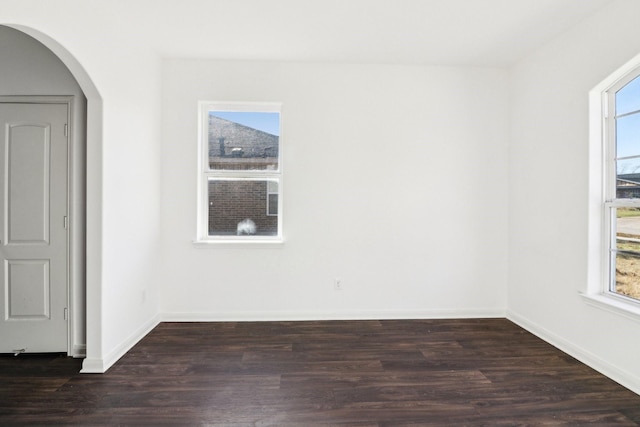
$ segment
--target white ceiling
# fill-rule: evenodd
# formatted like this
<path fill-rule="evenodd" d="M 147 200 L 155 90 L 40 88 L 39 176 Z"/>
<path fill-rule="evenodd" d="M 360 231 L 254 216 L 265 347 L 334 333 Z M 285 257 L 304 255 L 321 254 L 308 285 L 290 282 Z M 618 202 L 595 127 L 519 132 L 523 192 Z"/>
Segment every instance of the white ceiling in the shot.
<path fill-rule="evenodd" d="M 163 56 L 250 60 L 312 61 L 489 66 L 509 66 L 614 0 L 182 0 L 137 0 L 131 1 L 104 2 L 103 10 L 96 12 L 110 15 L 117 22 L 118 32 L 134 31 Z"/>

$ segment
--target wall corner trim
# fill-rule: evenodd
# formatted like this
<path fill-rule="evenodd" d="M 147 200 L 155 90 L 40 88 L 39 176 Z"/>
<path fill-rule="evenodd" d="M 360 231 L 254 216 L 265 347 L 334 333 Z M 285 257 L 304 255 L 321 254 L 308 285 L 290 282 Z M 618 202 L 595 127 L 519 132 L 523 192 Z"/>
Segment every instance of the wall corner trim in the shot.
<path fill-rule="evenodd" d="M 102 358 L 90 358 L 84 359 L 80 373 L 104 373 L 123 356 L 148 333 L 159 324 L 161 319 L 159 315 L 156 315 L 145 323 L 104 357 Z"/>
<path fill-rule="evenodd" d="M 82 367 L 80 373 L 103 373 L 107 370 L 104 367 L 104 363 L 103 359 L 95 358 L 86 358 L 83 360 Z"/>

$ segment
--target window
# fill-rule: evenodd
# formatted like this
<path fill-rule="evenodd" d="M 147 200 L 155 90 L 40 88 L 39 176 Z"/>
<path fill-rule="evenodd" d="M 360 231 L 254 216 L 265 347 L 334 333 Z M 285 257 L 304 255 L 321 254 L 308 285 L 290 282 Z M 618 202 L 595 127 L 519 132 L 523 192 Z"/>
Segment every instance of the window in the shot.
<path fill-rule="evenodd" d="M 199 151 L 199 178 L 198 242 L 256 241 L 273 242 L 282 240 L 281 190 L 282 186 L 282 175 L 280 125 L 280 105 L 261 103 L 223 103 L 201 102 L 199 110 L 200 124 Z"/>
<path fill-rule="evenodd" d="M 604 174 L 604 212 L 605 238 L 607 249 L 607 281 L 604 293 L 628 299 L 632 301 L 640 301 L 640 69 L 636 69 L 612 85 L 604 94 L 604 151 L 605 155 Z"/>

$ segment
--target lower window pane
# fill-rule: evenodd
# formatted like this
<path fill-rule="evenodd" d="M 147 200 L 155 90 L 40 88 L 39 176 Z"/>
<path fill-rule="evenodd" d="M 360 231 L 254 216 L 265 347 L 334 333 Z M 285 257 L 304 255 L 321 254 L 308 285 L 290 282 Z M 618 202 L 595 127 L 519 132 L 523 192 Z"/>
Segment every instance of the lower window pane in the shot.
<path fill-rule="evenodd" d="M 636 208 L 618 208 L 616 214 L 616 243 L 615 266 L 615 281 L 612 285 L 612 291 L 616 293 L 637 299 L 640 299 L 640 209 Z"/>
<path fill-rule="evenodd" d="M 271 182 L 278 182 L 271 180 L 226 180 L 208 179 L 208 232 L 210 237 L 235 235 L 244 236 L 278 236 L 278 222 L 277 209 L 275 215 L 268 210 L 269 204 L 268 194 L 277 194 L 277 185 L 269 184 Z"/>

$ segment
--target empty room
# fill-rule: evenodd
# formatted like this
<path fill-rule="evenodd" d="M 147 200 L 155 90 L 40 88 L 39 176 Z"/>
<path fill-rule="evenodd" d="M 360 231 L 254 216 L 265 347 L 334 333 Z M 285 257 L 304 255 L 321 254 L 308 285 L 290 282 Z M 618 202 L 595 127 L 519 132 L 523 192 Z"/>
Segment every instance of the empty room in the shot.
<path fill-rule="evenodd" d="M 0 225 L 0 311 L 0 425 L 438 426 L 452 425 L 640 425 L 640 25 L 640 2 L 629 0 L 65 0 L 0 0 Z"/>

